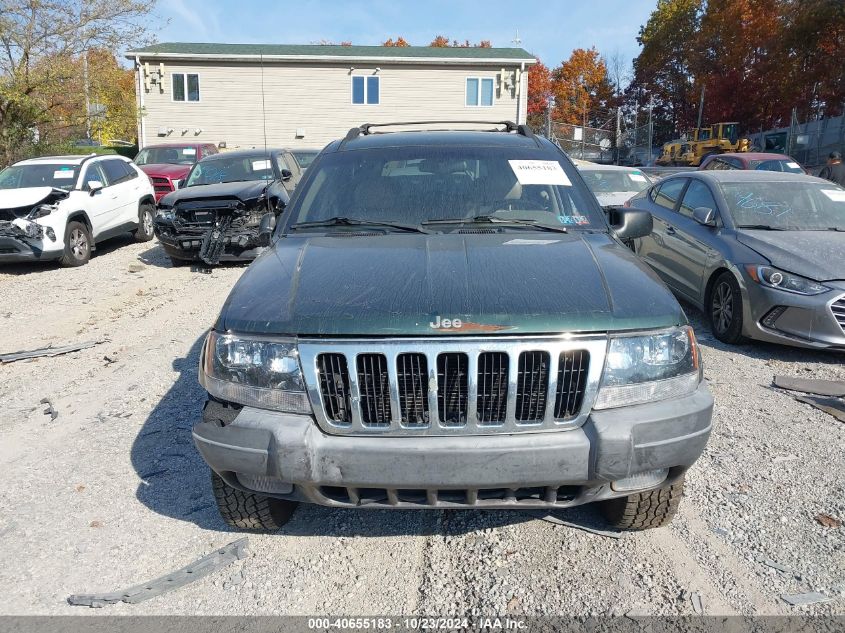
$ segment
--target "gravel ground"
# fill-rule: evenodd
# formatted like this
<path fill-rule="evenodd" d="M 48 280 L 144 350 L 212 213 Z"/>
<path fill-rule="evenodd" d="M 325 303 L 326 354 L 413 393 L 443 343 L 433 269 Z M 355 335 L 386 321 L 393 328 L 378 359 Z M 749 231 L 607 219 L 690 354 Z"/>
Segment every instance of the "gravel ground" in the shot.
<path fill-rule="evenodd" d="M 118 604 L 103 610 L 113 614 L 573 614 L 694 614 L 699 606 L 706 614 L 845 614 L 845 527 L 825 528 L 814 519 L 821 512 L 845 520 L 844 424 L 769 387 L 773 373 L 845 380 L 844 357 L 759 344 L 729 348 L 713 340 L 691 308 L 717 404 L 714 434 L 703 457 L 688 474 L 686 496 L 671 527 L 614 539 L 548 523 L 522 513 L 441 511 L 407 512 L 333 510 L 303 505 L 282 533 L 250 536 L 248 557 L 187 587 L 138 605 Z M 70 614 L 94 612 L 66 605 L 68 594 L 113 591 L 165 574 L 237 538 L 219 519 L 210 494 L 208 470 L 193 448 L 189 432 L 204 399 L 196 380 L 198 346 L 243 267 L 220 267 L 209 274 L 173 267 L 155 244 L 134 244 L 127 237 L 102 248 L 86 267 L 67 270 L 42 265 L 0 268 L 1 352 L 96 339 L 105 342 L 74 354 L 2 365 L 0 468 L 6 477 L 0 495 L 0 585 L 4 586 L 3 614 Z M 834 600 L 806 607 L 789 607 L 780 594 L 820 591 Z M 602 525 L 590 507 L 560 515 L 590 525 Z M 52 422 L 39 400 L 49 397 L 60 416 Z"/>

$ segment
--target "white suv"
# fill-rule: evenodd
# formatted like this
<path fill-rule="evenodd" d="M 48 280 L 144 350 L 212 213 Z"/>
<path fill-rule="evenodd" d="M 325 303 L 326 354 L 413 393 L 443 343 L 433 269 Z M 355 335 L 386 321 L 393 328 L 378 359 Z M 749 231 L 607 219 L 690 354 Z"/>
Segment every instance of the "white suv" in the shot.
<path fill-rule="evenodd" d="M 55 156 L 21 161 L 0 171 L 0 262 L 58 260 L 64 266 L 79 266 L 87 263 L 96 244 L 116 235 L 132 231 L 138 241 L 147 241 L 153 238 L 153 219 L 155 212 L 154 189 L 147 176 L 127 158 L 113 155 Z"/>

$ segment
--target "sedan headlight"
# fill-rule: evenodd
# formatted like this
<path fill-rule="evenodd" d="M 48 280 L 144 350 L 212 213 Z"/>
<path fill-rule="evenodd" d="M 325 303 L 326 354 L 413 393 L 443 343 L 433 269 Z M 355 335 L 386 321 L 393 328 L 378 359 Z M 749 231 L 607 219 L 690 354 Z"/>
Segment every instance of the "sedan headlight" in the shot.
<path fill-rule="evenodd" d="M 609 347 L 595 409 L 606 409 L 684 396 L 695 391 L 702 379 L 702 373 L 699 350 L 691 327 L 685 326 L 651 334 L 630 336 L 624 335 L 610 337 Z"/>
<path fill-rule="evenodd" d="M 211 331 L 206 340 L 200 367 L 200 382 L 212 396 L 227 401 L 254 407 L 294 413 L 310 414 L 312 410 L 308 399 L 300 366 L 296 343 L 291 340 L 285 341 L 243 337 Z"/>
<path fill-rule="evenodd" d="M 818 295 L 831 289 L 828 287 L 800 276 L 785 272 L 769 266 L 759 265 L 746 265 L 746 270 L 751 279 L 761 285 L 767 287 L 803 295 Z"/>
<path fill-rule="evenodd" d="M 160 208 L 156 211 L 156 219 L 163 221 L 173 221 L 175 217 L 175 213 L 173 209 L 169 207 Z"/>

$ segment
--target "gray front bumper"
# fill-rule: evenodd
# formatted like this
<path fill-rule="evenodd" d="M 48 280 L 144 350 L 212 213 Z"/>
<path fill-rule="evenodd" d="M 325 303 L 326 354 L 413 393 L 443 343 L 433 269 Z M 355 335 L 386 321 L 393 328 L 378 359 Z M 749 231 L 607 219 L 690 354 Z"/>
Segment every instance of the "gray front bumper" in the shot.
<path fill-rule="evenodd" d="M 242 409 L 232 423 L 222 427 L 210 421 L 198 423 L 193 430 L 194 442 L 205 460 L 231 486 L 272 496 L 334 506 L 409 507 L 526 507 L 569 506 L 624 494 L 613 491 L 609 483 L 655 469 L 670 469 L 669 478 L 658 485 L 677 480 L 702 452 L 710 434 L 713 399 L 704 383 L 693 395 L 678 399 L 617 409 L 593 412 L 583 427 L 552 433 L 527 433 L 479 436 L 371 437 L 326 435 L 310 417 L 284 414 L 249 408 Z M 244 483 L 262 481 L 248 488 Z"/>

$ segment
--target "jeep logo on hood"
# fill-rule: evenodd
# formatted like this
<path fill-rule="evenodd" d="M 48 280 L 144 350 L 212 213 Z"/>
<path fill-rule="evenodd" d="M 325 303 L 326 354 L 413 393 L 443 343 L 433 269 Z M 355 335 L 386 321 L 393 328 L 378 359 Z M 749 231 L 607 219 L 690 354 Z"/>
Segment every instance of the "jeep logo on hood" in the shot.
<path fill-rule="evenodd" d="M 429 326 L 433 329 L 439 331 L 476 332 L 493 332 L 508 329 L 512 329 L 508 326 L 475 323 L 462 321 L 460 318 L 443 318 L 439 315 L 436 315 L 433 321 L 429 321 Z"/>

